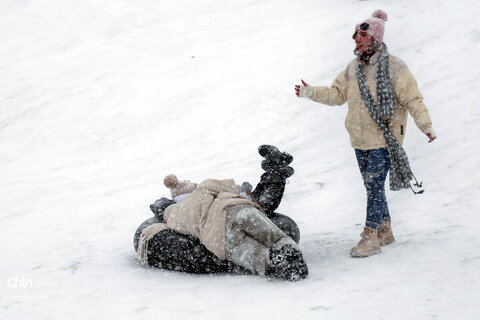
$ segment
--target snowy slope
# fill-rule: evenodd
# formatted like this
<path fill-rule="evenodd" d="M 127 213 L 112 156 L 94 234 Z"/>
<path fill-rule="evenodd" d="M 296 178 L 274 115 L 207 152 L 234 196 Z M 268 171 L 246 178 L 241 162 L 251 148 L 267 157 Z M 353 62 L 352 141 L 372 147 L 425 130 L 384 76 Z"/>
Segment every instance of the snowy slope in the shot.
<path fill-rule="evenodd" d="M 40 1 L 0 1 L 0 206 L 0 319 L 246 319 L 477 319 L 480 312 L 480 245 L 479 128 L 478 98 L 480 33 L 478 0 L 379 1 L 326 0 L 286 1 L 176 1 L 130 0 Z M 264 143 L 274 144 L 294 155 L 294 173 L 279 211 L 297 220 L 302 232 L 301 246 L 310 269 L 309 279 L 294 284 L 250 276 L 224 274 L 199 276 L 143 268 L 136 260 L 131 238 L 138 225 L 150 216 L 148 205 L 158 197 L 169 195 L 162 183 L 164 175 L 174 172 L 181 178 L 199 181 L 205 178 L 231 178 L 256 184 L 261 171 L 257 146 Z M 397 242 L 369 259 L 351 259 L 347 253 L 358 240 L 364 220 L 365 194 L 343 123 L 347 106 L 333 108 L 296 98 L 292 87 L 302 78 L 314 85 L 328 85 L 352 58 L 354 25 L 379 7 L 389 13 L 385 37 L 391 53 L 404 59 L 418 80 L 439 138 L 431 145 L 410 119 L 405 146 L 414 172 L 424 183 L 426 193 L 418 197 L 407 191 L 387 193 Z"/>

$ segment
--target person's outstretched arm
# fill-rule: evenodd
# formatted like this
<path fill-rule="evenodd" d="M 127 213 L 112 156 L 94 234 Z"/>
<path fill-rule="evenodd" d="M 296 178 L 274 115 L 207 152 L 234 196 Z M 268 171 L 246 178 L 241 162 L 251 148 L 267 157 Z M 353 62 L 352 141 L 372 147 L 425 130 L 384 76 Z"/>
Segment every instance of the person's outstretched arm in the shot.
<path fill-rule="evenodd" d="M 330 87 L 325 86 L 321 86 L 315 87 L 309 85 L 302 80 L 302 85 L 295 85 L 296 96 L 303 98 L 309 98 L 313 101 L 332 106 L 337 105 L 343 105 L 347 100 L 346 87 L 345 74 L 345 70 L 339 74 Z"/>

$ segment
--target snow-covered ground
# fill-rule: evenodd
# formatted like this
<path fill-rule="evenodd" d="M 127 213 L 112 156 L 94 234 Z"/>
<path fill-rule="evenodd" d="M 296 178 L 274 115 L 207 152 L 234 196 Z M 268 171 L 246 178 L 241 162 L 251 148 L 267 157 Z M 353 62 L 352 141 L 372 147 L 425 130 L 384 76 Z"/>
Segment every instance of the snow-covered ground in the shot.
<path fill-rule="evenodd" d="M 478 85 L 480 81 L 480 3 L 476 0 L 381 1 L 327 0 L 204 1 L 106 0 L 61 1 L 0 1 L 0 319 L 475 319 L 480 316 L 480 178 Z M 294 173 L 279 211 L 289 215 L 301 226 L 301 245 L 311 273 L 307 280 L 291 284 L 259 277 L 227 274 L 199 276 L 145 268 L 137 262 L 131 240 L 137 226 L 151 215 L 148 204 L 169 192 L 162 184 L 164 175 L 171 173 L 198 182 L 206 178 L 230 178 L 255 184 L 262 171 L 256 148 L 266 142 L 294 154 Z M 416 196 L 409 191 L 387 192 L 397 242 L 383 249 L 383 253 L 366 259 L 350 259 L 348 250 L 358 241 L 364 219 L 365 196 L 362 182 L 343 122 L 347 107 L 326 107 L 295 96 L 293 87 L 302 78 L 314 85 L 328 85 L 352 58 L 354 26 L 380 7 L 388 13 L 385 38 L 391 53 L 404 59 L 417 79 L 439 138 L 431 145 L 410 119 L 405 146 L 415 175 L 424 182 L 426 193 Z"/>

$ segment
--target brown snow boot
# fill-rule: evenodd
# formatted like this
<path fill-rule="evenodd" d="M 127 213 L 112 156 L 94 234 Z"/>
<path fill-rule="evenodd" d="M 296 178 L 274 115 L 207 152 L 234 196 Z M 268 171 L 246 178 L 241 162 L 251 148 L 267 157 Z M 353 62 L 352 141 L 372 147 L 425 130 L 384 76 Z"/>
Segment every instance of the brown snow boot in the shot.
<path fill-rule="evenodd" d="M 367 257 L 377 253 L 381 252 L 380 244 L 377 235 L 377 230 L 368 227 L 364 227 L 364 230 L 361 235 L 362 239 L 359 242 L 357 246 L 351 249 L 350 254 L 353 257 Z"/>
<path fill-rule="evenodd" d="M 391 227 L 391 221 L 389 220 L 381 220 L 381 223 L 379 228 L 378 229 L 378 239 L 381 247 L 392 243 L 395 241 Z"/>

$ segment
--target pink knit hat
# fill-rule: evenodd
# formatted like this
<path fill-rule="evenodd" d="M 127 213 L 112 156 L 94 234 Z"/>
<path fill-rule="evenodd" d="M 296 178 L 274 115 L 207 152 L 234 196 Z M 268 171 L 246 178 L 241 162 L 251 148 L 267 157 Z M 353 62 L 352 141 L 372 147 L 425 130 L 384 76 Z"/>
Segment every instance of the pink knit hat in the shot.
<path fill-rule="evenodd" d="M 385 26 L 385 23 L 388 19 L 387 15 L 384 11 L 379 9 L 373 12 L 371 17 L 356 25 L 354 36 L 359 30 L 363 30 L 380 44 L 383 42 L 383 38 Z"/>
<path fill-rule="evenodd" d="M 164 185 L 168 188 L 170 189 L 171 193 L 172 199 L 176 197 L 181 195 L 190 193 L 197 188 L 198 185 L 187 180 L 178 180 L 178 179 L 175 175 L 172 174 L 168 175 L 164 178 Z"/>

